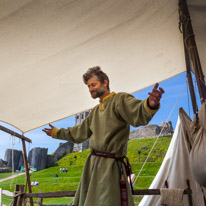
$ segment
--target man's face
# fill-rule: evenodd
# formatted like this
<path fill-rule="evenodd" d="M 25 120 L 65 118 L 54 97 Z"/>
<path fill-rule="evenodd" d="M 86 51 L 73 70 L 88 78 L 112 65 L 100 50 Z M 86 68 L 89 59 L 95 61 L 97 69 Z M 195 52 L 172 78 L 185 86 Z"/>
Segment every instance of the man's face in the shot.
<path fill-rule="evenodd" d="M 105 92 L 105 89 L 104 84 L 103 84 L 95 77 L 93 77 L 89 79 L 87 83 L 89 90 L 90 93 L 92 97 L 93 98 L 95 99 L 102 96 Z"/>

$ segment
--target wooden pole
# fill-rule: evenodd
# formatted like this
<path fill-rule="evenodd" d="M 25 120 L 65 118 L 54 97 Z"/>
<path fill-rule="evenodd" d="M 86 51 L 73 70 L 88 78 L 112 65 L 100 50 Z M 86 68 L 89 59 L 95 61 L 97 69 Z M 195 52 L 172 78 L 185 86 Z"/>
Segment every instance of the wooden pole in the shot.
<path fill-rule="evenodd" d="M 2 188 L 0 188 L 0 206 L 2 206 Z"/>
<path fill-rule="evenodd" d="M 24 160 L 24 164 L 26 172 L 27 182 L 28 189 L 29 193 L 32 193 L 30 178 L 29 173 L 28 163 L 27 159 L 26 150 L 25 141 L 26 140 L 22 139 L 23 154 Z M 33 200 L 31 196 L 30 201 L 30 205 L 33 206 Z"/>
<path fill-rule="evenodd" d="M 196 97 L 193 84 L 191 73 L 191 66 L 189 58 L 188 50 L 186 48 L 184 44 L 185 57 L 186 67 L 187 72 L 187 76 L 189 87 L 191 98 L 193 108 L 193 112 L 195 115 L 198 111 L 197 103 L 196 98 Z M 184 30 L 186 29 L 183 29 L 183 36 L 185 32 Z"/>
<path fill-rule="evenodd" d="M 74 197 L 76 192 L 74 191 L 60 191 L 58 192 L 46 192 L 42 193 L 44 192 L 38 193 L 25 193 L 25 197 L 30 198 L 30 197 L 37 198 L 44 198 L 59 197 Z"/>
<path fill-rule="evenodd" d="M 19 185 L 15 185 L 15 189 L 14 194 L 15 196 L 19 191 Z M 13 205 L 13 206 L 17 206 L 17 201 L 18 197 L 14 196 Z"/>
<path fill-rule="evenodd" d="M 31 189 L 30 178 L 29 174 L 28 163 L 27 159 L 26 150 L 25 141 L 29 142 L 29 143 L 33 142 L 31 140 L 23 135 L 21 135 L 7 128 L 0 125 L 0 130 L 1 130 L 12 135 L 17 137 L 21 139 L 22 141 L 23 152 L 24 162 L 26 173 L 28 188 L 28 189 L 30 193 L 32 192 Z M 33 200 L 34 199 L 30 198 L 30 205 L 33 206 Z M 17 203 L 17 198 L 14 198 L 14 205 L 18 204 Z M 19 191 L 19 189 L 20 189 L 18 185 L 17 185 L 15 189 L 15 191 Z"/>
<path fill-rule="evenodd" d="M 42 193 L 44 192 L 36 193 L 25 193 L 25 197 L 41 198 L 45 198 L 58 197 L 74 197 L 75 195 L 75 191 L 61 191 L 59 192 L 50 192 Z M 144 189 L 140 190 L 134 190 L 134 196 L 139 195 L 160 195 L 160 189 Z M 190 191 L 187 189 L 185 189 L 183 193 L 184 194 L 188 194 Z"/>
<path fill-rule="evenodd" d="M 39 197 L 38 200 L 37 204 L 39 205 L 37 206 L 42 206 L 43 202 L 43 198 Z M 41 189 L 40 191 L 39 189 L 39 193 L 42 193 Z"/>
<path fill-rule="evenodd" d="M 193 206 L 192 197 L 191 193 L 192 195 L 192 191 L 190 187 L 190 181 L 188 178 L 186 181 L 189 193 L 188 191 L 188 200 L 189 206 Z"/>
<path fill-rule="evenodd" d="M 200 96 L 201 99 L 204 100 L 206 99 L 206 87 L 203 73 L 201 65 L 197 48 L 195 38 L 195 34 L 194 36 L 192 25 L 188 8 L 186 0 L 179 0 L 179 6 L 180 18 L 180 22 L 182 26 L 183 34 L 184 44 L 187 50 L 191 61 L 193 65 L 195 75 L 197 83 Z"/>
<path fill-rule="evenodd" d="M 141 189 L 139 190 L 134 190 L 134 195 L 160 195 L 160 189 Z M 188 194 L 190 191 L 187 189 L 185 189 L 183 193 L 184 194 Z"/>
<path fill-rule="evenodd" d="M 28 138 L 13 131 L 7 128 L 0 125 L 0 130 L 1 130 L 12 135 L 17 137 L 21 139 L 30 143 L 33 142 Z"/>
<path fill-rule="evenodd" d="M 23 197 L 22 196 L 18 196 L 17 201 L 17 206 L 22 206 L 23 201 Z M 25 185 L 19 185 L 19 191 L 20 193 L 24 193 L 24 191 Z"/>

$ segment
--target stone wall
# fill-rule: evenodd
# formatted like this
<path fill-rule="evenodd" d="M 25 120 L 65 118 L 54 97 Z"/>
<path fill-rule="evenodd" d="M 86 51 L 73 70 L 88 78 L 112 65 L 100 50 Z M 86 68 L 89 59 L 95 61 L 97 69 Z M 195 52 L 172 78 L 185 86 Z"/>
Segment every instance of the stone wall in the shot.
<path fill-rule="evenodd" d="M 89 148 L 89 140 L 88 140 L 83 143 L 82 144 L 82 151 L 83 151 Z"/>
<path fill-rule="evenodd" d="M 0 160 L 0 168 L 5 167 L 7 167 L 7 162 L 1 159 Z"/>
<path fill-rule="evenodd" d="M 68 141 L 68 142 L 62 144 L 61 143 L 57 149 L 54 154 L 54 160 L 56 161 L 62 157 L 62 156 L 66 154 L 74 152 L 73 151 L 74 143 Z"/>
<path fill-rule="evenodd" d="M 43 148 L 37 147 L 30 150 L 28 157 L 28 163 L 29 163 L 31 167 L 36 168 L 38 172 L 39 171 L 42 170 L 46 168 L 47 156 L 47 154 L 48 148 Z"/>
<path fill-rule="evenodd" d="M 1 159 L 0 160 L 0 173 L 10 172 L 13 170 L 9 167 L 7 167 L 7 162 Z"/>
<path fill-rule="evenodd" d="M 0 168 L 0 173 L 3 173 L 12 172 L 12 169 L 10 168 Z"/>
<path fill-rule="evenodd" d="M 52 167 L 50 166 L 54 165 L 55 162 L 61 158 L 66 154 L 74 152 L 73 151 L 74 143 L 70 142 L 65 142 L 67 143 L 60 143 L 58 148 L 57 149 L 54 153 L 53 155 L 47 155 L 47 162 L 46 167 Z"/>
<path fill-rule="evenodd" d="M 13 150 L 13 159 L 14 167 L 14 171 L 19 170 L 19 169 L 23 164 L 23 155 L 22 151 L 18 150 Z M 7 149 L 5 153 L 5 155 L 4 160 L 8 162 L 7 166 L 12 168 L 12 149 Z"/>
<path fill-rule="evenodd" d="M 76 126 L 82 123 L 87 116 L 88 116 L 91 111 L 92 110 L 87 110 L 87 111 L 80 113 L 76 114 L 75 117 L 75 126 Z M 89 140 L 85 141 L 84 143 L 80 144 L 74 144 L 73 152 L 80 152 L 85 150 L 89 148 Z"/>
<path fill-rule="evenodd" d="M 52 155 L 47 155 L 46 166 L 46 168 L 53 166 L 55 162 L 54 160 L 54 156 Z"/>

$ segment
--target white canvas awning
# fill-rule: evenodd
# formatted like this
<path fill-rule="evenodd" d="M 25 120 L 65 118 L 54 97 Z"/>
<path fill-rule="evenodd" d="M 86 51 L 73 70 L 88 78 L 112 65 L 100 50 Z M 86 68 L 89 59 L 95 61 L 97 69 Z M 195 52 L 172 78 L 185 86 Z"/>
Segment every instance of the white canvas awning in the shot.
<path fill-rule="evenodd" d="M 0 121 L 8 123 L 25 132 L 57 120 L 68 117 L 92 107 L 98 102 L 90 98 L 87 87 L 82 83 L 82 75 L 90 67 L 100 65 L 110 78 L 112 91 L 125 91 L 132 93 L 158 82 L 162 81 L 185 71 L 185 63 L 182 37 L 178 27 L 178 0 L 164 0 L 156 1 L 146 0 L 142 1 L 138 0 L 131 1 L 125 0 L 84 0 L 80 1 L 68 0 L 9 0 L 0 2 L 0 73 L 0 94 L 1 98 L 0 105 Z M 206 1 L 189 0 L 189 5 L 195 33 L 204 72 L 206 75 L 206 61 L 203 57 L 206 53 Z"/>

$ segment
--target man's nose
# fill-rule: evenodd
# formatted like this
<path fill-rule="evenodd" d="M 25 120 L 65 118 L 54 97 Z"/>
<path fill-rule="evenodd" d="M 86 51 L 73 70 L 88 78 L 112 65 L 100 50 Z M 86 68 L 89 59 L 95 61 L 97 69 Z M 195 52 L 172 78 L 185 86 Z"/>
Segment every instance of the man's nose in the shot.
<path fill-rule="evenodd" d="M 93 89 L 92 87 L 89 87 L 89 90 L 90 92 L 94 90 Z"/>

